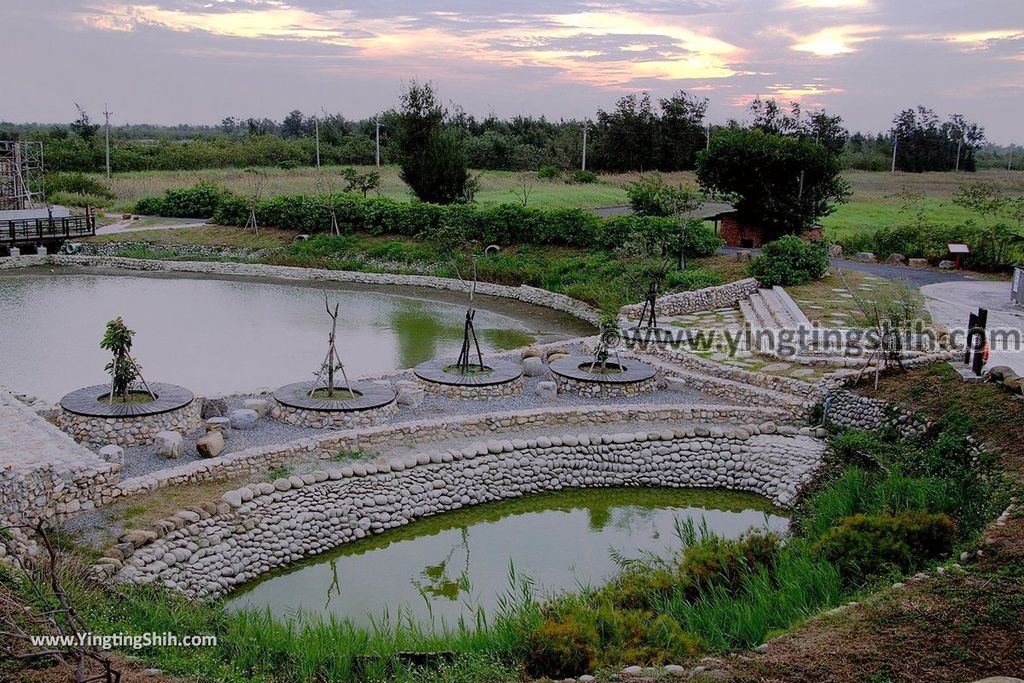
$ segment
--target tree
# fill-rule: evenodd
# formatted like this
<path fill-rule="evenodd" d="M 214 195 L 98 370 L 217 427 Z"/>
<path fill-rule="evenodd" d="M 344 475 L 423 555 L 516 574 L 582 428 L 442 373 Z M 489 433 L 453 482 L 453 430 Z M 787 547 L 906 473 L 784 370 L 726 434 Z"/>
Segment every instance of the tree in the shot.
<path fill-rule="evenodd" d="M 424 84 L 413 81 L 401 97 L 401 108 L 396 121 L 395 140 L 398 152 L 401 177 L 421 201 L 442 204 L 464 201 L 469 177 L 466 156 L 455 131 L 446 126 L 448 113 L 437 101 L 433 87 L 429 82 Z"/>
<path fill-rule="evenodd" d="M 722 131 L 712 139 L 709 150 L 698 156 L 697 177 L 705 191 L 736 196 L 737 213 L 742 220 L 763 225 L 782 233 L 801 233 L 811 227 L 821 217 L 829 214 L 837 203 L 843 202 L 849 194 L 849 185 L 839 176 L 842 168 L 838 157 L 823 146 L 810 141 L 766 133 L 759 129 L 736 129 Z"/>
<path fill-rule="evenodd" d="M 365 198 L 369 191 L 377 189 L 381 183 L 381 177 L 378 172 L 372 171 L 361 173 L 355 168 L 349 167 L 342 170 L 342 176 L 347 184 L 346 191 L 351 192 L 359 191 Z"/>
<path fill-rule="evenodd" d="M 89 116 L 82 106 L 75 102 L 75 106 L 78 113 L 78 117 L 70 126 L 73 131 L 86 143 L 91 143 L 95 137 L 100 127 L 98 124 L 92 124 Z"/>
<path fill-rule="evenodd" d="M 299 110 L 293 110 L 286 116 L 281 125 L 281 131 L 282 137 L 289 138 L 297 138 L 302 137 L 304 130 L 304 114 Z"/>
<path fill-rule="evenodd" d="M 595 153 L 600 167 L 615 171 L 654 170 L 658 164 L 658 120 L 652 108 L 649 94 L 645 93 L 638 97 L 632 94 L 620 98 L 613 112 L 597 111 L 597 138 L 595 142 Z"/>
<path fill-rule="evenodd" d="M 914 109 L 903 110 L 894 117 L 889 137 L 896 143 L 896 168 L 901 171 L 912 172 L 961 170 L 972 171 L 976 169 L 974 153 L 984 143 L 985 135 L 982 127 L 958 114 L 952 116 L 945 122 L 941 122 L 935 111 L 919 105 Z"/>
<path fill-rule="evenodd" d="M 105 370 L 111 375 L 111 389 L 109 399 L 112 404 L 115 397 L 128 402 L 131 384 L 136 381 L 141 379 L 141 367 L 131 355 L 134 331 L 128 328 L 120 316 L 107 323 L 104 335 L 101 340 L 100 348 L 111 352 L 113 359 L 106 365 Z"/>
<path fill-rule="evenodd" d="M 664 170 L 687 170 L 695 167 L 697 153 L 706 146 L 706 134 L 703 123 L 708 105 L 708 98 L 698 99 L 681 90 L 670 98 L 658 101 L 662 112 L 660 123 L 660 167 Z"/>

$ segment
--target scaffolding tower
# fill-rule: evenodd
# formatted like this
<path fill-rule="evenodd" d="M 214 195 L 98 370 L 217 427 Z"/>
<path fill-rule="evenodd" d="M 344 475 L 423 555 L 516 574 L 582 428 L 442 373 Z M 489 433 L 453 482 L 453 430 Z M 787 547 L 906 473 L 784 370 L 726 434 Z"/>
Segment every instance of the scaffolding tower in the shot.
<path fill-rule="evenodd" d="M 42 141 L 16 141 L 0 141 L 0 210 L 20 210 L 41 208 L 46 205 L 43 190 L 43 152 Z"/>

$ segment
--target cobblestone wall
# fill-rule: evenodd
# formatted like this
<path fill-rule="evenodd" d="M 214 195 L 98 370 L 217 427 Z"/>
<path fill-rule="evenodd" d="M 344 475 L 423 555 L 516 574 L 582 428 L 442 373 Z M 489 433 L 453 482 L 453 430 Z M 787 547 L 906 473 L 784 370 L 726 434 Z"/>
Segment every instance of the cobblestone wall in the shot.
<path fill-rule="evenodd" d="M 93 568 L 101 576 L 128 583 L 160 583 L 191 597 L 221 595 L 261 574 L 341 545 L 428 516 L 478 504 L 558 489 L 618 486 L 675 487 L 711 487 L 750 492 L 763 496 L 784 507 L 819 466 L 825 443 L 809 436 L 779 434 L 773 422 L 758 426 L 723 429 L 711 425 L 622 434 L 570 434 L 525 440 L 494 440 L 460 449 L 412 455 L 380 464 L 335 468 L 248 486 L 223 494 L 230 511 L 213 504 L 180 512 L 172 519 L 146 530 L 124 534 L 119 545 Z"/>
<path fill-rule="evenodd" d="M 656 310 L 658 315 L 677 315 L 726 307 L 733 307 L 759 289 L 757 279 L 749 278 L 723 285 L 665 295 L 656 300 Z M 644 304 L 640 303 L 621 307 L 619 316 L 634 319 L 639 317 Z"/>
<path fill-rule="evenodd" d="M 876 431 L 881 430 L 894 429 L 903 437 L 921 435 L 928 427 L 927 421 L 886 401 L 862 396 L 852 392 L 843 390 L 832 393 L 824 400 L 823 422 L 827 425 L 832 425 Z"/>
<path fill-rule="evenodd" d="M 78 442 L 95 446 L 114 444 L 124 447 L 153 443 L 157 433 L 164 431 L 175 431 L 187 434 L 197 429 L 200 424 L 200 408 L 198 400 L 193 400 L 186 405 L 176 409 L 156 414 L 132 417 L 100 417 L 80 415 L 61 408 L 56 415 L 59 427 Z"/>
<path fill-rule="evenodd" d="M 270 416 L 289 424 L 307 427 L 315 429 L 338 428 L 348 429 L 375 426 L 387 421 L 396 415 L 398 411 L 398 404 L 394 401 L 386 405 L 357 411 L 323 411 L 299 408 L 282 404 L 276 401 L 271 401 Z"/>

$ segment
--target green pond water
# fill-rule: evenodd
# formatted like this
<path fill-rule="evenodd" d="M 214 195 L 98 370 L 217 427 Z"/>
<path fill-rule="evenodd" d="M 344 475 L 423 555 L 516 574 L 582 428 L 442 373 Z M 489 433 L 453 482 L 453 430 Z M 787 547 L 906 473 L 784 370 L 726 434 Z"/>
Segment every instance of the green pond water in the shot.
<path fill-rule="evenodd" d="M 74 389 L 108 381 L 103 369 L 110 356 L 98 347 L 107 321 L 120 315 L 136 333 L 133 353 L 148 380 L 182 385 L 201 396 L 269 388 L 313 378 L 323 360 L 330 323 L 324 308 L 324 289 L 332 304 L 339 303 L 338 350 L 350 376 L 372 375 L 406 368 L 436 357 L 457 358 L 461 346 L 467 295 L 409 288 L 380 288 L 242 280 L 228 280 L 160 274 L 84 273 L 71 270 L 34 269 L 0 274 L 0 385 L 55 401 Z M 475 323 L 483 353 L 591 334 L 586 326 L 561 313 L 500 299 L 480 298 Z"/>
<path fill-rule="evenodd" d="M 618 572 L 612 553 L 636 559 L 648 552 L 665 555 L 680 546 L 675 531 L 677 522 L 692 520 L 726 537 L 736 537 L 752 527 L 784 531 L 788 521 L 760 497 L 721 491 L 629 488 L 557 492 L 484 505 L 414 522 L 404 527 L 346 545 L 250 584 L 228 598 L 228 609 L 268 609 L 277 617 L 286 619 L 298 613 L 348 619 L 363 625 L 410 618 L 422 624 L 453 625 L 461 618 L 473 619 L 479 609 L 492 616 L 511 589 L 510 572 L 533 581 L 538 598 L 573 591 L 584 585 L 599 585 Z"/>

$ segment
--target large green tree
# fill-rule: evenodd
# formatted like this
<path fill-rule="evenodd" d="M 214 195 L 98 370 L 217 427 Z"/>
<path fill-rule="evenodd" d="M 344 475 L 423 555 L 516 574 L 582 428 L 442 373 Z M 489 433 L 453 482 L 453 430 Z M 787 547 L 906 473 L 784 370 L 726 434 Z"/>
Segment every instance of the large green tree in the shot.
<path fill-rule="evenodd" d="M 709 149 L 698 156 L 697 175 L 703 188 L 711 192 L 733 196 L 739 217 L 743 220 L 773 228 L 780 233 L 800 233 L 808 229 L 821 217 L 829 214 L 837 203 L 843 202 L 849 194 L 849 186 L 840 176 L 841 168 L 839 157 L 826 146 L 808 139 L 767 133 L 763 130 L 734 128 L 719 133 L 712 139 Z"/>
<path fill-rule="evenodd" d="M 433 87 L 429 82 L 423 84 L 413 81 L 401 97 L 401 107 L 395 120 L 396 128 L 394 139 L 397 149 L 402 179 L 422 201 L 440 204 L 449 204 L 465 199 L 469 175 L 466 155 L 457 132 L 447 125 L 448 113 L 438 102 Z"/>

